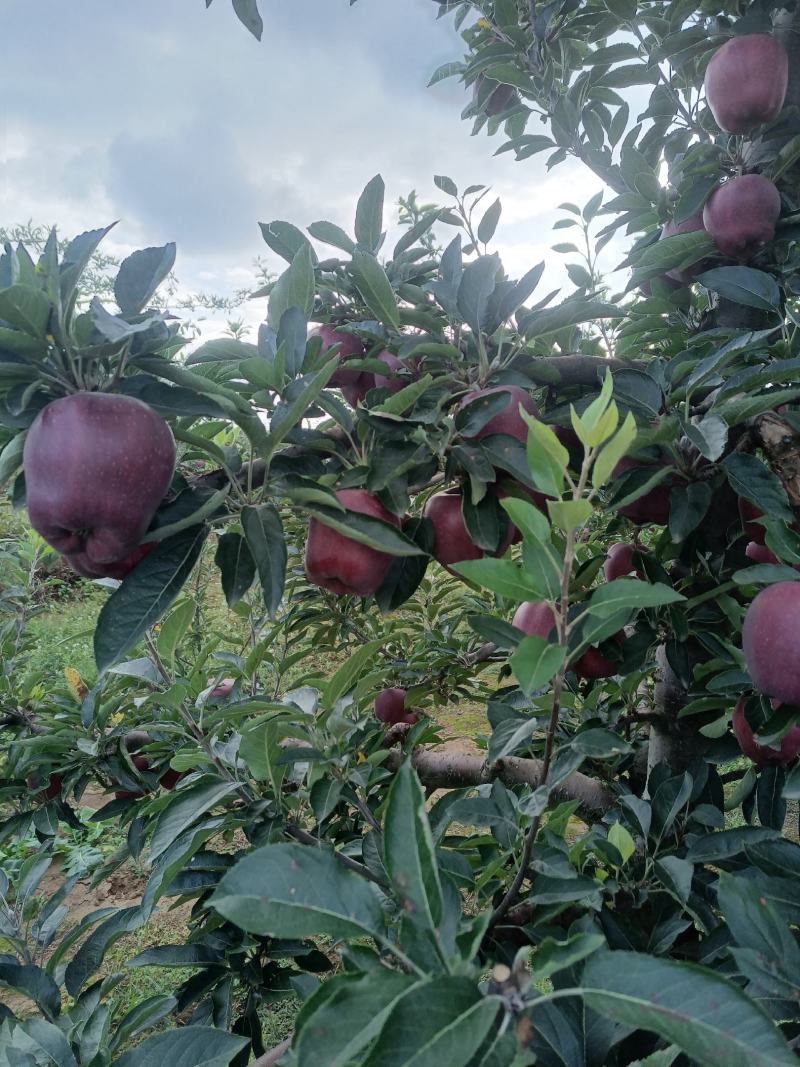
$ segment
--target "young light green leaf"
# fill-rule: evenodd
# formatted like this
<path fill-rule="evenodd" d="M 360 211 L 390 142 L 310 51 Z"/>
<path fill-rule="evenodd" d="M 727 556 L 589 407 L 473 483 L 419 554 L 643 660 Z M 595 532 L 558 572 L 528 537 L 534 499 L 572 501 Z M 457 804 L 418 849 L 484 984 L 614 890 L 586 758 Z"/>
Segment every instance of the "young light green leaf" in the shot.
<path fill-rule="evenodd" d="M 520 643 L 516 651 L 510 660 L 510 665 L 524 693 L 528 696 L 549 683 L 563 665 L 566 653 L 563 647 L 536 636 L 527 636 Z"/>

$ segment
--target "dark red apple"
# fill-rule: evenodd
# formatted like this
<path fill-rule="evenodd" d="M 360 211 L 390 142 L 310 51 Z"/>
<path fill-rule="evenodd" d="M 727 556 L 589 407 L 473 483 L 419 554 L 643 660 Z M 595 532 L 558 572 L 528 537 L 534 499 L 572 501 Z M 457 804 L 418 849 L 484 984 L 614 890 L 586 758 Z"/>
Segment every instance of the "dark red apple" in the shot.
<path fill-rule="evenodd" d="M 786 47 L 775 37 L 765 32 L 734 37 L 716 51 L 709 62 L 705 76 L 705 90 L 708 103 L 718 127 L 729 133 L 746 134 L 758 125 L 774 121 L 782 109 L 787 91 L 789 63 Z"/>
<path fill-rule="evenodd" d="M 56 773 L 49 774 L 46 786 L 38 774 L 29 775 L 26 780 L 27 787 L 31 792 L 35 793 L 37 797 L 47 802 L 52 800 L 61 795 L 63 780 L 62 776 Z"/>
<path fill-rule="evenodd" d="M 768 586 L 755 597 L 745 616 L 742 633 L 742 640 L 745 662 L 754 686 L 758 691 L 783 703 L 800 704 L 800 582 L 788 581 Z"/>
<path fill-rule="evenodd" d="M 136 754 L 131 757 L 131 761 L 136 769 L 141 772 L 145 772 L 149 770 L 151 766 L 151 761 L 145 756 Z M 143 797 L 146 793 L 145 789 L 137 790 L 120 790 L 114 792 L 117 799 L 133 799 Z"/>
<path fill-rule="evenodd" d="M 756 520 L 764 517 L 764 513 L 756 505 L 745 498 L 741 497 L 738 500 L 738 507 L 744 533 L 750 541 L 759 544 L 764 544 L 766 533 L 765 526 Z"/>
<path fill-rule="evenodd" d="M 760 744 L 756 739 L 753 731 L 747 720 L 745 712 L 746 703 L 745 698 L 740 698 L 736 705 L 732 718 L 732 728 L 742 753 L 754 762 L 757 766 L 778 765 L 784 766 L 794 761 L 800 753 L 800 726 L 795 725 L 790 728 L 781 740 L 780 749 Z"/>
<path fill-rule="evenodd" d="M 661 240 L 677 235 L 705 230 L 702 211 L 698 212 L 678 223 L 670 220 L 663 226 L 661 233 Z M 673 269 L 666 272 L 666 278 L 677 282 L 682 285 L 689 285 L 697 275 L 705 269 L 706 265 L 703 259 L 688 268 L 680 269 Z"/>
<path fill-rule="evenodd" d="M 618 578 L 634 574 L 642 581 L 646 577 L 635 561 L 634 556 L 640 550 L 634 545 L 625 542 L 612 544 L 609 548 L 604 566 L 604 574 L 607 581 L 612 581 Z"/>
<path fill-rule="evenodd" d="M 512 625 L 521 630 L 527 635 L 547 639 L 552 634 L 553 643 L 557 641 L 557 635 L 554 631 L 555 625 L 555 616 L 550 604 L 543 602 L 527 602 L 520 605 L 513 618 Z M 603 656 L 594 646 L 590 646 L 573 665 L 572 669 L 578 678 L 589 679 L 596 679 L 613 676 L 619 669 L 617 664 Z M 625 635 L 621 630 L 614 638 L 620 644 L 624 643 Z"/>
<path fill-rule="evenodd" d="M 374 379 L 375 387 L 388 389 L 393 395 L 402 390 L 407 383 L 397 374 L 405 369 L 405 365 L 399 358 L 389 351 L 382 351 L 376 358 L 386 365 L 388 374 L 375 374 Z"/>
<path fill-rule="evenodd" d="M 401 723 L 413 725 L 418 721 L 419 717 L 415 712 L 406 710 L 405 704 L 406 698 L 406 691 L 401 688 L 395 687 L 382 690 L 378 695 L 375 701 L 375 715 L 378 720 L 387 725 L 394 725 Z"/>
<path fill-rule="evenodd" d="M 482 110 L 490 117 L 496 117 L 508 110 L 517 99 L 516 91 L 513 86 L 503 83 L 498 83 L 485 101 Z M 473 101 L 477 102 L 481 93 L 482 87 L 486 80 L 485 75 L 480 75 L 474 84 Z"/>
<path fill-rule="evenodd" d="M 527 443 L 528 427 L 519 410 L 520 406 L 534 417 L 539 417 L 539 409 L 530 394 L 520 387 L 512 385 L 510 386 L 499 386 L 470 391 L 460 402 L 459 409 L 481 397 L 507 392 L 509 396 L 507 407 L 491 418 L 473 437 L 478 440 L 494 434 L 505 434 Z"/>
<path fill-rule="evenodd" d="M 173 790 L 179 781 L 185 776 L 186 772 L 182 772 L 169 768 L 162 776 L 159 781 L 160 787 L 168 791 Z"/>
<path fill-rule="evenodd" d="M 746 547 L 745 552 L 748 559 L 758 564 L 780 564 L 781 562 L 775 553 L 767 546 L 751 540 Z"/>
<path fill-rule="evenodd" d="M 86 553 L 68 554 L 65 558 L 73 570 L 81 576 L 92 579 L 105 578 L 111 578 L 122 581 L 136 567 L 138 563 L 156 547 L 156 542 L 149 542 L 141 545 L 125 558 L 117 561 L 101 564 L 93 564 Z"/>
<path fill-rule="evenodd" d="M 310 337 L 320 337 L 322 341 L 321 351 L 323 355 L 335 345 L 339 346 L 336 354 L 340 357 L 341 364 L 334 372 L 328 383 L 333 387 L 341 387 L 355 384 L 362 373 L 360 369 L 350 369 L 343 365 L 350 359 L 363 359 L 366 352 L 361 341 L 354 335 L 338 330 L 333 326 L 324 324 L 311 331 Z"/>
<path fill-rule="evenodd" d="M 53 401 L 40 412 L 28 433 L 23 454 L 28 512 L 32 526 L 55 548 L 65 555 L 79 557 L 88 566 L 96 567 L 126 559 L 140 547 L 148 527 L 172 480 L 176 457 L 175 443 L 168 424 L 151 407 L 132 397 L 102 393 L 82 392 Z"/>
<path fill-rule="evenodd" d="M 370 390 L 375 387 L 375 377 L 372 373 L 364 371 L 358 374 L 357 378 L 351 382 L 344 383 L 340 386 L 341 392 L 351 407 L 356 408 L 358 404 L 362 402 Z"/>
<path fill-rule="evenodd" d="M 313 518 L 309 526 L 305 555 L 305 573 L 311 583 L 341 595 L 371 596 L 380 587 L 392 563 L 393 557 L 354 540 Z M 377 518 L 396 527 L 400 527 L 400 520 L 386 509 L 379 500 L 363 488 L 339 489 L 336 495 L 347 510 Z"/>
<path fill-rule="evenodd" d="M 123 740 L 126 751 L 130 753 L 138 752 L 142 748 L 152 743 L 153 739 L 149 733 L 143 730 L 130 730 L 124 736 Z"/>
<path fill-rule="evenodd" d="M 759 174 L 746 174 L 728 181 L 716 188 L 707 201 L 703 211 L 704 224 L 719 251 L 725 256 L 735 259 L 748 259 L 774 239 L 776 226 L 781 210 L 780 194 L 773 182 Z"/>
<path fill-rule="evenodd" d="M 629 504 L 619 509 L 620 513 L 624 515 L 637 525 L 655 524 L 665 525 L 669 522 L 670 506 L 670 493 L 674 483 L 668 476 L 665 480 Z M 658 463 L 648 460 L 625 456 L 615 467 L 612 478 L 617 479 L 630 470 L 641 467 L 649 468 L 649 475 L 655 474 L 659 466 L 670 466 L 669 462 L 665 457 Z"/>
<path fill-rule="evenodd" d="M 428 500 L 423 510 L 423 515 L 432 521 L 434 532 L 434 541 L 433 556 L 443 566 L 448 567 L 461 562 L 483 558 L 487 553 L 472 542 L 465 524 L 462 511 L 462 491 L 458 489 L 452 489 L 432 495 Z M 502 556 L 510 545 L 516 533 L 515 527 L 509 520 L 506 536 L 500 548 L 493 554 L 497 557 Z"/>

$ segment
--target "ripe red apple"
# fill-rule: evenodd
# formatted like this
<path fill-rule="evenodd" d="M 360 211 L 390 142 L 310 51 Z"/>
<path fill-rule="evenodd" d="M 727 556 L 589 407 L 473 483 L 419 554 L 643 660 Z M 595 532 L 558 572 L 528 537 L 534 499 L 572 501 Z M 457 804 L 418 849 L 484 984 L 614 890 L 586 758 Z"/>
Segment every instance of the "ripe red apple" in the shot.
<path fill-rule="evenodd" d="M 490 117 L 495 117 L 502 114 L 509 109 L 517 97 L 516 91 L 513 86 L 502 83 L 498 83 L 495 89 L 490 93 L 483 106 L 484 112 Z M 473 101 L 477 102 L 483 85 L 486 79 L 484 75 L 480 75 L 474 84 Z"/>
<path fill-rule="evenodd" d="M 160 787 L 168 791 L 173 790 L 179 781 L 185 776 L 186 772 L 183 772 L 168 768 L 159 781 Z"/>
<path fill-rule="evenodd" d="M 311 583 L 341 595 L 369 596 L 375 593 L 382 583 L 391 565 L 393 557 L 354 540 L 313 518 L 309 525 L 305 556 L 305 573 Z M 400 527 L 400 520 L 386 509 L 380 501 L 363 488 L 339 489 L 336 495 L 347 510 L 377 518 L 396 527 Z"/>
<path fill-rule="evenodd" d="M 342 384 L 340 388 L 343 395 L 352 408 L 356 408 L 358 404 L 362 402 L 369 391 L 375 387 L 375 377 L 371 372 L 360 372 L 353 381 Z M 348 370 L 348 374 L 353 373 Z"/>
<path fill-rule="evenodd" d="M 235 685 L 235 678 L 225 678 L 209 694 L 210 698 L 219 699 L 224 699 L 230 697 Z M 209 679 L 210 683 L 214 679 Z"/>
<path fill-rule="evenodd" d="M 618 510 L 636 525 L 656 524 L 665 525 L 669 522 L 670 506 L 670 493 L 674 483 L 672 478 L 669 477 L 631 503 Z M 658 463 L 648 460 L 625 456 L 615 467 L 612 478 L 617 479 L 626 472 L 638 467 L 650 468 L 649 473 L 654 475 L 659 466 L 670 466 L 669 462 L 665 457 Z"/>
<path fill-rule="evenodd" d="M 82 392 L 53 401 L 40 412 L 28 433 L 23 453 L 28 511 L 32 526 L 56 549 L 67 556 L 77 556 L 88 565 L 97 566 L 126 559 L 140 547 L 148 527 L 172 480 L 176 457 L 175 441 L 167 423 L 152 409 L 134 397 L 101 393 Z"/>
<path fill-rule="evenodd" d="M 663 227 L 661 233 L 661 239 L 683 234 L 705 230 L 702 211 L 698 212 L 678 223 L 670 219 Z M 689 285 L 697 275 L 705 269 L 705 260 L 700 260 L 689 268 L 679 269 L 673 269 L 666 272 L 666 278 L 684 285 Z"/>
<path fill-rule="evenodd" d="M 365 351 L 362 342 L 354 335 L 341 331 L 330 325 L 324 324 L 311 331 L 310 337 L 320 337 L 322 341 L 322 355 L 335 345 L 339 346 L 337 353 L 341 361 L 340 365 L 334 372 L 328 383 L 333 387 L 342 387 L 356 384 L 361 373 L 361 369 L 350 369 L 342 365 L 349 359 L 364 359 Z"/>
<path fill-rule="evenodd" d="M 553 632 L 555 627 L 555 616 L 550 604 L 543 602 L 527 602 L 520 605 L 512 620 L 512 625 L 521 630 L 527 635 L 547 639 L 553 633 L 553 641 L 557 641 L 557 635 Z M 618 665 L 601 654 L 596 647 L 590 646 L 573 665 L 572 669 L 578 678 L 595 679 L 610 677 L 618 672 Z M 625 635 L 621 630 L 614 638 L 620 644 L 624 643 Z"/>
<path fill-rule="evenodd" d="M 758 564 L 780 564 L 780 560 L 774 552 L 767 546 L 751 540 L 746 547 L 745 552 L 747 558 Z"/>
<path fill-rule="evenodd" d="M 709 62 L 705 76 L 705 90 L 708 103 L 718 127 L 729 133 L 746 134 L 758 125 L 774 121 L 782 109 L 787 91 L 789 63 L 786 49 L 778 39 L 767 33 L 756 33 L 734 37 L 716 51 Z"/>
<path fill-rule="evenodd" d="M 474 390 L 467 394 L 459 404 L 459 409 L 481 397 L 502 393 L 510 394 L 507 407 L 491 418 L 473 437 L 478 440 L 494 434 L 505 434 L 527 443 L 528 427 L 519 410 L 520 406 L 534 417 L 539 417 L 539 409 L 530 394 L 520 387 L 513 385 Z"/>
<path fill-rule="evenodd" d="M 746 702 L 743 696 L 737 703 L 732 718 L 732 728 L 742 753 L 754 762 L 757 766 L 762 767 L 772 764 L 784 766 L 794 761 L 800 753 L 800 726 L 795 725 L 790 728 L 781 740 L 780 749 L 764 745 L 756 741 L 754 733 L 746 718 L 745 711 Z"/>
<path fill-rule="evenodd" d="M 749 258 L 774 239 L 776 226 L 781 210 L 780 194 L 773 182 L 759 174 L 746 174 L 727 181 L 715 189 L 707 201 L 703 210 L 704 224 L 719 251 L 728 258 L 741 259 Z"/>
<path fill-rule="evenodd" d="M 388 374 L 374 374 L 374 387 L 384 388 L 394 394 L 402 390 L 407 383 L 397 374 L 405 369 L 405 365 L 399 358 L 389 351 L 382 351 L 376 358 L 381 362 L 385 364 L 388 370 Z"/>
<path fill-rule="evenodd" d="M 750 541 L 759 544 L 764 544 L 766 533 L 765 527 L 755 520 L 763 518 L 763 512 L 754 504 L 745 498 L 741 496 L 738 500 L 738 507 L 744 533 Z"/>
<path fill-rule="evenodd" d="M 94 579 L 106 577 L 122 581 L 135 568 L 138 563 L 156 547 L 156 542 L 149 542 L 139 546 L 131 554 L 120 560 L 107 563 L 95 564 L 89 559 L 86 552 L 66 555 L 65 558 L 75 572 L 84 577 Z"/>
<path fill-rule="evenodd" d="M 149 733 L 143 730 L 130 730 L 124 736 L 123 741 L 126 751 L 133 753 L 137 752 L 142 748 L 152 743 L 153 739 Z"/>
<path fill-rule="evenodd" d="M 46 786 L 37 773 L 28 776 L 26 780 L 26 785 L 30 791 L 46 802 L 50 801 L 61 795 L 63 780 L 62 776 L 54 772 L 49 775 Z"/>
<path fill-rule="evenodd" d="M 612 581 L 618 578 L 634 574 L 641 580 L 645 580 L 645 576 L 634 560 L 634 556 L 639 550 L 636 546 L 628 543 L 620 543 L 612 544 L 609 548 L 604 566 L 604 574 L 607 581 Z"/>
<path fill-rule="evenodd" d="M 407 711 L 405 706 L 406 696 L 406 690 L 395 687 L 382 690 L 378 695 L 375 701 L 375 715 L 378 720 L 387 725 L 395 725 L 399 723 L 403 723 L 412 725 L 418 722 L 419 717 L 414 711 Z"/>
<path fill-rule="evenodd" d="M 458 489 L 451 489 L 433 495 L 427 501 L 423 510 L 423 515 L 432 521 L 434 532 L 433 557 L 446 568 L 464 561 L 481 559 L 486 555 L 485 551 L 474 544 L 469 535 L 462 513 L 462 491 Z M 503 555 L 513 540 L 517 530 L 509 520 L 506 538 L 493 556 L 499 557 Z"/>
<path fill-rule="evenodd" d="M 800 583 L 789 581 L 768 586 L 755 597 L 745 616 L 742 633 L 742 640 L 745 662 L 754 686 L 759 691 L 783 703 L 800 704 Z"/>
<path fill-rule="evenodd" d="M 137 790 L 121 790 L 115 791 L 115 798 L 120 799 L 135 799 L 143 796 L 147 793 L 145 789 Z M 131 761 L 136 768 L 142 772 L 148 771 L 151 766 L 151 761 L 145 756 L 136 754 L 131 757 Z"/>

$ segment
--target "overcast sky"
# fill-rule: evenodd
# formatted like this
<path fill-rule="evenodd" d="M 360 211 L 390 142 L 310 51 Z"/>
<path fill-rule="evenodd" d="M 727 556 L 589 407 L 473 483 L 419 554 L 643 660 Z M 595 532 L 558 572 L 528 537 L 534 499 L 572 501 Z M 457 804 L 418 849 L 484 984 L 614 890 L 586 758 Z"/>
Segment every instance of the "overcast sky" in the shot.
<path fill-rule="evenodd" d="M 436 21 L 432 0 L 360 0 L 352 9 L 345 0 L 260 0 L 266 28 L 260 44 L 235 19 L 229 0 L 216 0 L 207 12 L 203 0 L 0 0 L 3 59 L 0 76 L 0 220 L 6 225 L 29 220 L 56 224 L 65 236 L 121 219 L 107 248 L 115 253 L 174 240 L 178 243 L 177 273 L 184 287 L 227 294 L 252 281 L 252 259 L 262 254 L 279 270 L 283 265 L 263 243 L 256 223 L 281 218 L 302 226 L 326 218 L 351 231 L 356 195 L 376 172 L 385 176 L 388 205 L 414 187 L 423 201 L 445 200 L 433 184 L 433 174 L 447 173 L 461 185 L 491 183 L 505 208 L 494 244 L 512 277 L 545 258 L 549 268 L 541 291 L 564 284 L 563 257 L 549 250 L 561 200 L 584 203 L 600 184 L 579 163 L 564 164 L 548 175 L 541 155 L 517 164 L 511 155 L 493 156 L 503 137 L 474 136 L 459 116 L 468 98 L 457 80 L 425 87 L 438 64 L 461 57 L 463 49 L 451 17 Z M 247 319 L 255 322 L 265 311 L 251 306 Z"/>

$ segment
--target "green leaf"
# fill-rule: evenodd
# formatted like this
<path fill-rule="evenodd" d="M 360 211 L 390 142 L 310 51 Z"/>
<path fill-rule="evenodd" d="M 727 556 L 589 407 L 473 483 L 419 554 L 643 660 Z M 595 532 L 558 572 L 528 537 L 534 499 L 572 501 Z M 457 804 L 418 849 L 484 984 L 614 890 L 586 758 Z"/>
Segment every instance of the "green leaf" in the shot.
<path fill-rule="evenodd" d="M 157 819 L 150 843 L 150 858 L 153 863 L 166 851 L 176 838 L 191 826 L 203 814 L 210 810 L 222 799 L 236 790 L 236 783 L 209 776 L 189 787 L 173 794 L 167 807 L 162 810 Z"/>
<path fill-rule="evenodd" d="M 78 1067 L 78 1063 L 74 1056 L 67 1038 L 60 1028 L 47 1020 L 33 1018 L 22 1023 L 20 1029 L 29 1039 L 30 1044 L 25 1043 L 30 1052 L 41 1052 L 47 1057 L 46 1061 L 36 1057 L 21 1054 L 19 1059 L 6 1059 L 7 1063 L 18 1063 L 26 1065 L 45 1063 L 59 1067 Z M 8 1045 L 4 1040 L 2 1048 L 4 1059 Z"/>
<path fill-rule="evenodd" d="M 477 336 L 485 329 L 489 311 L 489 299 L 495 288 L 497 275 L 500 268 L 499 258 L 495 255 L 482 256 L 466 266 L 462 275 L 457 294 L 457 305 L 465 321 Z"/>
<path fill-rule="evenodd" d="M 353 540 L 385 553 L 396 556 L 420 556 L 426 554 L 412 540 L 394 526 L 379 519 L 351 511 L 336 511 L 332 508 L 308 507 L 307 511 L 309 515 Z"/>
<path fill-rule="evenodd" d="M 634 840 L 628 830 L 619 822 L 615 822 L 608 832 L 608 842 L 613 845 L 621 855 L 623 866 L 635 854 L 636 848 Z"/>
<path fill-rule="evenodd" d="M 633 414 L 629 411 L 622 425 L 614 436 L 602 449 L 595 460 L 592 472 L 592 486 L 599 487 L 606 483 L 620 460 L 628 451 L 636 438 L 637 432 L 636 424 Z"/>
<path fill-rule="evenodd" d="M 466 1067 L 483 1042 L 499 1013 L 501 1006 L 500 999 L 481 996 L 476 984 L 464 977 L 442 977 L 414 985 L 395 1005 L 368 1057 L 364 1062 L 364 1067 L 446 1067 Z"/>
<path fill-rule="evenodd" d="M 379 898 L 370 883 L 342 866 L 329 851 L 296 844 L 274 844 L 257 849 L 240 860 L 223 877 L 210 902 L 220 914 L 247 932 L 283 938 L 300 938 L 327 935 L 334 938 L 380 936 L 384 928 L 384 918 Z"/>
<path fill-rule="evenodd" d="M 528 463 L 535 486 L 542 492 L 549 496 L 560 497 L 564 487 L 564 476 L 569 464 L 569 454 L 550 427 L 521 410 L 522 415 L 528 427 L 527 450 Z"/>
<path fill-rule="evenodd" d="M 352 689 L 367 667 L 373 664 L 375 655 L 384 643 L 383 639 L 379 639 L 366 643 L 348 658 L 329 680 L 321 696 L 322 705 L 327 709 L 331 709 L 339 699 Z"/>
<path fill-rule="evenodd" d="M 361 246 L 370 252 L 376 252 L 379 246 L 382 233 L 385 184 L 382 176 L 378 174 L 370 180 L 360 196 L 357 205 L 355 223 L 355 231 L 356 239 Z"/>
<path fill-rule="evenodd" d="M 176 246 L 173 242 L 161 247 L 152 247 L 137 251 L 123 260 L 114 283 L 114 296 L 123 316 L 128 317 L 139 314 L 154 295 L 158 287 L 173 268 L 176 256 Z"/>
<path fill-rule="evenodd" d="M 793 522 L 794 518 L 785 489 L 777 475 L 755 456 L 736 451 L 728 456 L 722 463 L 730 485 L 736 494 L 754 503 L 767 515 L 774 518 L 780 518 L 789 523 Z"/>
<path fill-rule="evenodd" d="M 260 223 L 259 225 L 263 238 L 269 247 L 282 258 L 291 264 L 299 251 L 306 246 L 309 250 L 314 264 L 317 258 L 306 236 L 293 224 L 279 220 L 268 223 Z"/>
<path fill-rule="evenodd" d="M 115 1067 L 163 1067 L 167 1064 L 171 1067 L 227 1067 L 248 1044 L 248 1040 L 218 1029 L 206 1026 L 185 1026 L 150 1037 L 115 1061 Z"/>
<path fill-rule="evenodd" d="M 157 621 L 174 601 L 194 567 L 202 549 L 207 533 L 207 529 L 203 526 L 189 529 L 159 543 L 153 551 L 143 559 L 104 605 L 98 617 L 94 640 L 94 652 L 98 670 L 102 672 L 120 660 L 141 638 L 149 627 Z"/>
<path fill-rule="evenodd" d="M 471 581 L 514 602 L 521 602 L 527 600 L 542 600 L 546 592 L 536 584 L 534 576 L 520 568 L 516 562 L 510 559 L 483 558 L 479 560 L 467 561 L 453 565 L 451 569 Z"/>
<path fill-rule="evenodd" d="M 230 532 L 220 535 L 215 556 L 215 562 L 220 571 L 222 588 L 229 608 L 233 608 L 251 588 L 256 572 L 256 565 L 245 538 L 239 532 Z"/>
<path fill-rule="evenodd" d="M 605 945 L 605 939 L 602 934 L 578 933 L 561 942 L 547 936 L 537 947 L 533 964 L 534 975 L 537 982 L 547 980 L 560 971 L 572 967 Z"/>
<path fill-rule="evenodd" d="M 402 898 L 401 908 L 404 915 L 433 933 L 441 922 L 443 909 L 442 892 L 434 845 L 425 809 L 425 796 L 410 760 L 406 760 L 396 774 L 389 791 L 384 826 L 384 858 L 385 866 L 395 888 Z"/>
<path fill-rule="evenodd" d="M 632 745 L 618 735 L 609 730 L 599 727 L 584 730 L 575 735 L 570 746 L 576 751 L 589 758 L 598 759 L 605 759 L 632 753 Z"/>
<path fill-rule="evenodd" d="M 522 318 L 519 325 L 526 338 L 542 337 L 559 331 L 567 327 L 601 319 L 617 319 L 625 317 L 625 312 L 615 305 L 579 297 L 568 299 L 556 307 L 532 312 Z"/>
<path fill-rule="evenodd" d="M 158 634 L 157 643 L 158 652 L 162 659 L 171 664 L 174 660 L 176 649 L 186 634 L 193 620 L 196 608 L 195 602 L 191 599 L 187 599 L 173 610 L 165 620 Z"/>
<path fill-rule="evenodd" d="M 40 338 L 46 338 L 51 312 L 51 304 L 44 292 L 31 286 L 16 284 L 0 291 L 0 317 L 12 326 L 26 334 Z"/>
<path fill-rule="evenodd" d="M 382 968 L 367 974 L 340 974 L 325 982 L 304 1004 L 296 1020 L 294 1046 L 298 1067 L 349 1067 L 362 1049 L 366 1048 L 377 1035 L 400 997 L 414 984 L 414 979 L 401 973 Z"/>
<path fill-rule="evenodd" d="M 283 440 L 301 419 L 310 406 L 314 403 L 328 383 L 336 368 L 338 361 L 332 360 L 327 363 L 312 377 L 302 380 L 306 383 L 303 389 L 281 413 L 279 418 L 273 417 L 270 424 L 268 445 L 273 452 Z"/>
<path fill-rule="evenodd" d="M 689 898 L 694 870 L 694 865 L 686 860 L 676 856 L 666 856 L 654 863 L 654 870 L 658 878 L 667 889 L 684 906 Z"/>
<path fill-rule="evenodd" d="M 563 665 L 566 653 L 563 647 L 536 636 L 526 636 L 520 643 L 516 651 L 510 660 L 510 665 L 524 693 L 528 696 L 551 681 Z"/>
<path fill-rule="evenodd" d="M 0 453 L 0 487 L 4 486 L 17 472 L 22 465 L 23 453 L 26 435 L 25 433 L 20 433 L 7 442 Z"/>
<path fill-rule="evenodd" d="M 275 617 L 281 604 L 285 582 L 287 559 L 287 549 L 280 517 L 276 509 L 270 503 L 257 506 L 247 506 L 242 509 L 241 520 L 246 541 L 259 575 L 266 607 L 271 618 Z"/>
<path fill-rule="evenodd" d="M 492 239 L 498 226 L 502 211 L 502 206 L 500 200 L 496 199 L 490 206 L 482 217 L 477 229 L 477 236 L 479 241 L 485 245 Z"/>
<path fill-rule="evenodd" d="M 388 326 L 399 329 L 400 321 L 396 297 L 386 273 L 373 254 L 357 250 L 352 256 L 352 264 L 355 284 L 368 307 L 378 320 Z"/>
<path fill-rule="evenodd" d="M 338 248 L 349 254 L 353 253 L 356 248 L 355 243 L 340 226 L 323 220 L 315 222 L 308 226 L 308 231 L 315 239 Z"/>
<path fill-rule="evenodd" d="M 781 304 L 781 292 L 777 282 L 770 274 L 750 267 L 740 266 L 717 267 L 699 275 L 697 279 L 704 286 L 715 291 L 721 296 L 738 304 L 768 311 L 779 312 Z"/>
<path fill-rule="evenodd" d="M 0 961 L 0 986 L 19 993 L 33 1001 L 44 1014 L 53 1019 L 61 1012 L 61 993 L 53 978 L 41 968 L 33 964 L 22 964 L 10 961 L 14 957 L 4 956 Z"/>
<path fill-rule="evenodd" d="M 576 530 L 590 519 L 594 510 L 591 501 L 584 499 L 559 501 L 548 500 L 547 504 L 552 522 L 560 529 L 567 533 Z"/>
<path fill-rule="evenodd" d="M 621 578 L 605 583 L 594 591 L 587 607 L 591 614 L 603 618 L 607 618 L 624 609 L 657 607 L 682 601 L 686 598 L 674 590 L 660 583 L 650 584 L 634 578 Z"/>
<path fill-rule="evenodd" d="M 284 312 L 294 307 L 302 311 L 307 320 L 310 316 L 313 309 L 315 290 L 314 264 L 310 246 L 307 242 L 299 248 L 287 270 L 281 275 L 270 293 L 268 311 L 268 322 L 277 331 Z"/>
<path fill-rule="evenodd" d="M 528 501 L 507 497 L 501 503 L 514 525 L 522 534 L 524 539 L 534 544 L 540 544 L 549 545 L 551 532 L 550 526 L 546 517 L 540 510 Z"/>
<path fill-rule="evenodd" d="M 674 962 L 632 952 L 617 951 L 594 955 L 588 962 L 582 980 L 584 1000 L 591 1009 L 625 1026 L 653 1031 L 667 1041 L 676 1044 L 694 1061 L 707 1067 L 796 1067 L 796 1059 L 779 1030 L 770 1017 L 735 985 L 714 972 L 689 964 Z"/>

